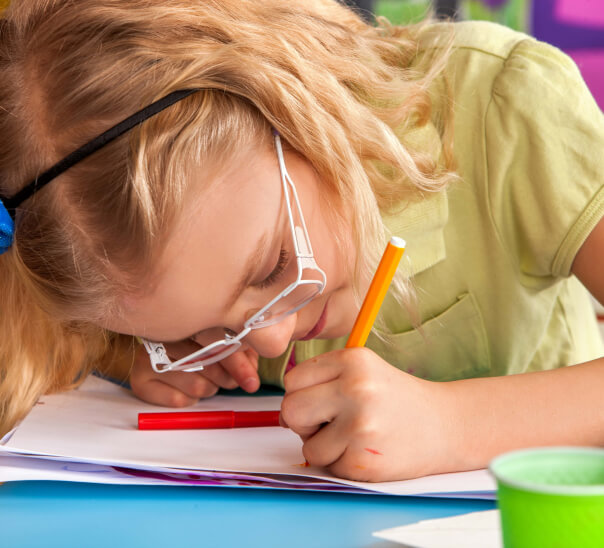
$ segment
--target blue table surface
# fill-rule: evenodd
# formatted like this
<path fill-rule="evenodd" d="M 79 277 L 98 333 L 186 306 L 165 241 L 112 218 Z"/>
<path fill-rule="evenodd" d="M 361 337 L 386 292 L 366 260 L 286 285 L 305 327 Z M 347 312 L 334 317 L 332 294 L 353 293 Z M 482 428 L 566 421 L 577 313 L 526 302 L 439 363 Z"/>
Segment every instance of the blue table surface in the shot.
<path fill-rule="evenodd" d="M 423 520 L 495 508 L 492 501 L 344 494 L 249 488 L 205 487 L 123 486 L 42 481 L 6 483 L 0 486 L 0 546 L 4 548 L 51 547 L 154 547 L 225 546 L 383 548 L 401 546 L 372 537 L 372 532 Z"/>

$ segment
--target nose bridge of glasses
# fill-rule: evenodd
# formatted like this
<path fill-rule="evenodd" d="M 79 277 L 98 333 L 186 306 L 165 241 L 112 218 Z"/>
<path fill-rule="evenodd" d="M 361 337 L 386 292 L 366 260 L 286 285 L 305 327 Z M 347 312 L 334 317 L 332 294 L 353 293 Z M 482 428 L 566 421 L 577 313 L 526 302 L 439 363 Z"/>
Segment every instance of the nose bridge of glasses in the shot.
<path fill-rule="evenodd" d="M 258 313 L 263 309 L 261 308 L 254 308 L 247 311 L 244 316 L 244 329 L 254 329 L 254 324 L 261 320 L 261 316 L 257 317 Z"/>

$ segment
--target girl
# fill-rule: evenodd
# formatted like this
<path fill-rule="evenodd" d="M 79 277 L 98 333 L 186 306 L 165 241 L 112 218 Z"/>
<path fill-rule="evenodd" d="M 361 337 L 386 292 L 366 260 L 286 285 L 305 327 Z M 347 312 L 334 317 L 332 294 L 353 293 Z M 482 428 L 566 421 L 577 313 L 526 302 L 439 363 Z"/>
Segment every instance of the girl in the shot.
<path fill-rule="evenodd" d="M 602 347 L 585 286 L 604 302 L 604 183 L 600 161 L 604 140 L 604 121 L 574 65 L 556 49 L 494 25 L 473 23 L 373 28 L 335 1 L 223 0 L 13 0 L 0 26 L 0 189 L 4 254 L 0 258 L 1 317 L 0 396 L 3 431 L 12 427 L 44 391 L 65 389 L 94 369 L 127 377 L 136 396 L 160 405 L 183 406 L 237 385 L 253 393 L 262 381 L 285 386 L 281 421 L 303 438 L 306 460 L 344 477 L 378 482 L 483 467 L 496 454 L 519 446 L 556 444 L 601 444 L 604 440 Z M 393 233 L 408 240 L 408 273 L 397 280 L 366 349 L 342 349 L 386 239 Z"/>

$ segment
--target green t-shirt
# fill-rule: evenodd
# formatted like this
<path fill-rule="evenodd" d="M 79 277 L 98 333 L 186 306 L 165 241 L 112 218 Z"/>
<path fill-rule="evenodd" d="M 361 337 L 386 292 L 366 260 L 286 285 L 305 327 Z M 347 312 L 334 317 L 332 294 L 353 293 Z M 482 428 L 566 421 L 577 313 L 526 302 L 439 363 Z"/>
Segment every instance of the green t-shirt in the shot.
<path fill-rule="evenodd" d="M 408 241 L 405 259 L 410 263 L 423 327 L 421 333 L 413 328 L 404 307 L 389 294 L 382 308 L 382 316 L 391 333 L 371 334 L 366 346 L 400 369 L 427 379 L 441 381 L 480 376 L 493 376 L 556 368 L 598 358 L 604 353 L 589 295 L 570 271 L 576 253 L 604 213 L 604 118 L 573 62 L 558 49 L 492 23 L 465 22 L 454 24 L 454 48 L 446 68 L 454 104 L 454 150 L 462 180 L 419 204 L 405 207 L 400 214 L 383 218 L 390 231 Z M 295 344 L 297 363 L 316 355 L 345 345 L 346 337 L 335 340 L 312 340 Z M 261 360 L 260 370 L 262 381 L 280 386 L 289 351 L 279 359 Z M 444 44 L 451 37 L 451 25 L 436 24 L 427 31 L 432 37 L 441 36 Z"/>

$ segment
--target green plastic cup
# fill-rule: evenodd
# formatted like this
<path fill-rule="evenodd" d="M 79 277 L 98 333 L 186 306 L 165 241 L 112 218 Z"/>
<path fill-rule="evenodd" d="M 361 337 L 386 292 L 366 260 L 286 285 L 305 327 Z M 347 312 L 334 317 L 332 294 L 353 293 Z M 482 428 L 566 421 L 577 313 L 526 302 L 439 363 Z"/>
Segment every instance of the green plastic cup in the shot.
<path fill-rule="evenodd" d="M 604 449 L 581 447 L 546 447 L 542 448 L 513 451 L 494 458 L 489 467 L 497 482 L 497 500 L 500 511 L 504 548 L 575 548 L 604 547 Z"/>

